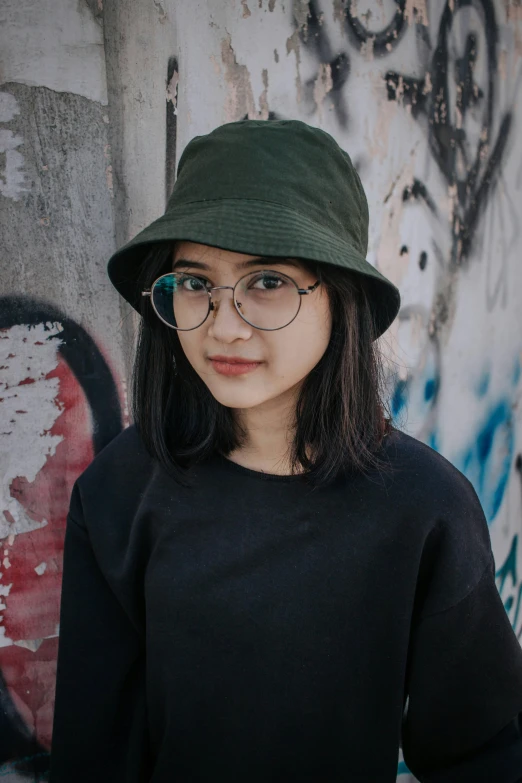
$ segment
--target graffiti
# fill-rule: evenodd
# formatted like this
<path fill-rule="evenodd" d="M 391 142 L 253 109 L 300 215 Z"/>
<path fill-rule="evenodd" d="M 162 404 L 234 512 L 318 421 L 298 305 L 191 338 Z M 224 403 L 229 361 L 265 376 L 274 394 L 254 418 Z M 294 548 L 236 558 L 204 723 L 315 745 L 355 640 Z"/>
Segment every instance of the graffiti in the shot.
<path fill-rule="evenodd" d="M 426 117 L 431 152 L 455 197 L 450 221 L 453 240 L 450 260 L 454 263 L 461 263 L 469 257 L 479 220 L 496 186 L 512 126 L 512 110 L 505 111 L 501 116 L 496 138 L 492 138 L 498 64 L 497 50 L 498 30 L 493 0 L 453 0 L 447 2 L 441 17 L 435 49 L 424 77 L 417 79 L 392 71 L 386 73 L 389 100 L 398 100 L 400 89 L 403 103 L 411 105 L 415 117 Z M 463 42 L 458 40 L 458 23 L 459 11 L 472 8 L 480 17 L 480 25 L 477 31 L 467 29 Z M 476 77 L 481 35 L 484 39 L 485 77 L 482 84 L 477 83 Z"/>
<path fill-rule="evenodd" d="M 520 363 L 512 376 L 508 365 L 520 349 L 516 336 L 510 338 L 510 346 L 490 363 L 473 343 L 473 329 L 484 340 L 479 314 L 507 308 L 510 292 L 508 270 L 515 257 L 520 235 L 518 198 L 513 192 L 522 180 L 514 181 L 507 160 L 515 140 L 515 112 L 521 72 L 514 53 L 509 79 L 506 61 L 514 32 L 505 25 L 506 9 L 494 0 L 448 0 L 444 2 L 407 3 L 394 0 L 378 3 L 355 3 L 348 0 L 310 0 L 305 26 L 302 1 L 294 20 L 310 72 L 300 109 L 322 124 L 328 107 L 327 127 L 349 151 L 365 183 L 369 183 L 375 229 L 374 263 L 401 288 L 402 304 L 394 334 L 401 356 L 392 353 L 389 378 L 390 408 L 395 424 L 444 454 L 469 478 L 477 493 L 490 527 L 507 512 L 506 498 L 515 463 L 517 398 L 519 393 Z M 511 550 L 497 573 L 499 591 L 518 637 L 522 638 L 522 586 L 517 567 L 518 536 L 510 533 Z M 472 301 L 460 283 L 473 268 L 473 283 L 480 278 L 482 301 Z M 449 403 L 456 388 L 458 405 L 465 396 L 470 406 L 453 413 Z M 447 352 L 449 338 L 455 339 L 450 358 L 466 369 L 458 376 Z M 389 182 L 377 184 L 389 160 Z M 409 773 L 401 758 L 397 774 L 401 780 Z M 343 62 L 342 78 L 335 82 L 335 64 Z M 448 425 L 447 411 L 463 419 Z M 466 328 L 461 320 L 463 309 L 471 316 Z M 323 90 L 325 68 L 331 73 L 331 80 Z M 522 459 L 515 464 L 521 475 Z"/>
<path fill-rule="evenodd" d="M 401 241 L 396 248 L 396 259 L 416 257 L 419 273 L 427 273 L 432 259 L 430 284 L 426 280 L 422 288 L 431 287 L 431 301 L 416 302 L 404 297 L 399 320 L 399 335 L 409 354 L 418 357 L 410 365 L 406 376 L 397 378 L 391 399 L 391 410 L 399 424 L 408 410 L 415 434 L 437 449 L 440 445 L 437 423 L 439 398 L 443 385 L 440 341 L 451 327 L 455 314 L 458 279 L 455 270 L 469 260 L 483 228 L 480 221 L 501 180 L 505 156 L 513 129 L 513 111 L 509 106 L 499 111 L 498 68 L 499 28 L 493 0 L 453 0 L 440 7 L 440 15 L 430 3 L 430 19 L 437 19 L 437 26 L 428 28 L 427 13 L 408 20 L 406 2 L 388 2 L 387 9 L 360 14 L 356 3 L 334 3 L 334 19 L 340 21 L 347 46 L 333 55 L 332 40 L 336 39 L 324 18 L 326 5 L 313 0 L 308 5 L 307 25 L 299 29 L 303 46 L 321 66 L 343 58 L 348 65 L 345 80 L 327 95 L 334 103 L 340 131 L 345 130 L 350 118 L 338 115 L 350 71 L 351 50 L 371 52 L 376 64 L 398 50 L 413 20 L 418 45 L 416 51 L 421 75 L 412 75 L 406 70 L 380 70 L 388 99 L 407 109 L 425 133 L 430 155 L 435 162 L 445 187 L 435 178 L 433 182 L 414 175 L 402 189 L 402 205 L 409 210 L 424 208 L 430 216 L 424 233 L 424 247 Z M 499 402 L 460 461 L 463 471 L 469 474 L 486 505 L 490 521 L 496 516 L 505 489 L 513 437 L 508 401 Z M 490 260 L 488 260 L 488 302 L 490 309 L 497 301 L 505 270 L 489 285 Z M 519 232 L 515 214 L 511 216 L 512 231 L 502 233 L 502 241 L 513 247 Z M 440 208 L 438 203 L 445 192 L 450 209 Z M 394 189 L 394 184 L 384 199 L 385 205 Z M 320 69 L 308 85 L 320 78 Z M 495 482 L 489 474 L 494 463 Z M 496 457 L 502 452 L 501 466 Z"/>
<path fill-rule="evenodd" d="M 94 341 L 80 325 L 52 306 L 23 296 L 1 298 L 0 305 L 0 403 L 3 412 L 0 445 L 3 480 L 1 492 L 0 553 L 0 776 L 15 775 L 17 780 L 45 781 L 48 772 L 52 727 L 64 532 L 70 494 L 74 481 L 101 449 L 121 431 L 124 425 L 118 390 L 112 371 Z"/>
<path fill-rule="evenodd" d="M 480 425 L 472 443 L 459 462 L 459 466 L 464 474 L 469 478 L 476 490 L 489 523 L 493 522 L 501 505 L 509 478 L 514 448 L 514 425 L 510 400 L 504 399 L 494 404 L 488 411 L 484 420 Z"/>
<path fill-rule="evenodd" d="M 500 595 L 503 600 L 505 610 L 510 618 L 512 626 L 518 638 L 522 643 L 522 613 L 521 609 L 522 597 L 522 581 L 520 578 L 518 568 L 518 545 L 519 537 L 516 533 L 512 539 L 511 546 L 503 564 L 496 570 L 497 587 Z M 521 488 L 522 488 L 522 454 L 518 454 L 515 461 L 515 468 Z"/>
<path fill-rule="evenodd" d="M 493 368 L 485 369 L 477 352 L 468 360 L 469 344 L 452 346 L 454 363 L 448 362 L 448 340 L 454 321 L 461 272 L 485 264 L 485 301 L 487 311 L 506 306 L 510 292 L 507 263 L 520 238 L 519 204 L 506 184 L 507 155 L 515 139 L 516 78 L 501 80 L 500 16 L 505 6 L 492 0 L 448 0 L 442 3 L 381 0 L 373 3 L 348 0 L 294 0 L 295 33 L 287 42 L 287 54 L 296 54 L 298 109 L 311 123 L 315 114 L 342 140 L 348 132 L 369 136 L 353 161 L 372 186 L 401 146 L 401 134 L 419 145 L 406 164 L 407 150 L 379 191 L 379 205 L 394 227 L 387 235 L 378 224 L 377 266 L 398 276 L 404 303 L 397 321 L 398 342 L 407 348 L 408 365 L 394 381 L 391 398 L 392 415 L 400 426 L 402 416 L 414 435 L 448 456 L 473 481 L 490 525 L 500 518 L 513 472 L 522 479 L 522 455 L 516 459 L 516 392 L 520 374 L 496 383 Z M 57 640 L 62 548 L 67 502 L 74 479 L 124 425 L 114 375 L 94 341 L 75 321 L 44 303 L 21 297 L 3 298 L 0 319 L 0 404 L 7 413 L 0 437 L 0 458 L 5 478 L 0 495 L 0 777 L 45 781 L 48 769 Z M 233 99 L 226 112 L 277 120 L 285 111 L 282 101 L 275 112 L 267 109 L 275 89 L 264 61 L 257 112 L 248 67 L 239 65 L 231 45 L 225 43 L 221 55 L 225 89 Z M 518 561 L 518 535 L 508 532 L 509 550 L 496 574 L 498 590 L 517 636 L 522 639 L 522 583 Z M 26 163 L 21 154 L 23 139 L 16 131 L 0 130 L 0 151 L 5 154 L 5 170 L 0 180 L 0 194 L 13 203 L 26 196 Z M 175 179 L 178 61 L 171 56 L 166 71 L 166 196 L 170 194 Z M 462 425 L 452 410 L 451 427 L 466 429 L 457 447 L 449 447 L 444 409 L 456 388 L 455 400 L 465 397 L 473 411 Z M 381 147 L 371 137 L 372 102 L 380 119 L 399 118 L 399 124 L 385 126 Z M 9 122 L 20 112 L 14 96 L 0 92 L 0 122 Z M 357 81 L 365 67 L 372 68 L 376 93 L 357 93 Z M 465 388 L 450 372 L 460 362 L 472 380 Z M 301 84 L 299 73 L 304 61 L 299 46 L 308 55 L 312 68 Z M 254 3 L 242 3 L 248 23 L 255 20 Z M 397 771 L 402 781 L 409 772 L 401 757 Z M 465 327 L 470 338 L 481 313 Z M 282 73 L 283 55 L 273 52 Z M 507 351 L 519 350 L 514 337 Z M 325 119 L 323 106 L 332 111 Z"/>
<path fill-rule="evenodd" d="M 497 587 L 500 595 L 503 600 L 505 610 L 510 618 L 513 628 L 519 640 L 522 640 L 522 616 L 520 611 L 522 598 L 522 583 L 519 579 L 517 566 L 518 544 L 518 535 L 515 535 L 512 540 L 511 548 L 502 566 L 496 571 Z M 518 461 L 521 461 L 520 455 Z"/>
<path fill-rule="evenodd" d="M 168 61 L 167 70 L 166 125 L 165 182 L 166 186 L 165 203 L 167 203 L 172 191 L 174 185 L 176 173 L 176 153 L 177 131 L 177 108 L 179 76 L 179 70 L 177 58 L 171 56 Z"/>
<path fill-rule="evenodd" d="M 315 2 L 310 2 L 309 6 L 306 26 L 301 34 L 321 65 L 323 79 L 325 71 L 330 80 L 327 91 L 332 100 L 339 125 L 342 129 L 347 129 L 348 119 L 344 88 L 350 73 L 350 60 L 347 52 L 333 53 L 329 39 L 324 31 L 320 15 Z M 318 75 L 305 83 L 305 99 L 312 100 L 316 105 L 321 102 L 316 100 L 316 86 L 318 82 Z"/>
<path fill-rule="evenodd" d="M 319 63 L 319 71 L 305 83 L 305 101 L 317 105 L 314 94 L 317 83 L 326 69 L 331 81 L 327 92 L 333 103 L 339 127 L 343 130 L 347 129 L 349 120 L 344 89 L 350 76 L 351 62 L 349 52 L 345 50 L 334 53 L 330 37 L 324 24 L 324 19 L 318 0 L 310 0 L 306 12 L 302 13 L 300 1 L 294 7 L 294 18 L 301 41 Z M 377 56 L 387 54 L 398 45 L 407 26 L 405 12 L 406 0 L 395 0 L 397 9 L 391 21 L 382 30 L 372 31 L 358 14 L 355 3 L 341 1 L 340 5 L 334 2 L 335 13 L 343 22 L 343 28 L 349 41 L 360 51 L 365 48 Z"/>
<path fill-rule="evenodd" d="M 355 3 L 348 2 L 344 10 L 346 28 L 351 39 L 359 48 L 369 47 L 376 56 L 385 55 L 398 45 L 407 26 L 406 0 L 395 0 L 396 10 L 390 22 L 383 29 L 376 31 L 371 31 L 358 12 Z M 371 16 L 371 12 L 366 15 L 368 21 Z"/>
<path fill-rule="evenodd" d="M 416 31 L 428 53 L 423 64 L 424 74 L 421 78 L 389 69 L 383 76 L 387 89 L 388 99 L 409 107 L 414 117 L 423 121 L 427 134 L 431 153 L 446 181 L 453 199 L 450 221 L 452 243 L 448 261 L 459 265 L 469 258 L 481 216 L 498 183 L 507 146 L 512 132 L 513 114 L 511 109 L 504 111 L 497 122 L 499 126 L 494 139 L 493 134 L 498 72 L 498 28 L 493 0 L 448 0 L 440 18 L 437 37 L 433 50 L 424 25 L 419 24 Z M 330 69 L 332 81 L 329 97 L 333 100 L 340 128 L 345 131 L 348 121 L 343 89 L 350 75 L 350 56 L 347 50 L 333 54 L 331 42 L 317 0 L 310 0 L 307 23 L 300 31 L 303 44 L 320 64 L 320 70 L 307 84 L 309 94 L 321 75 L 321 69 L 326 65 Z M 345 3 L 340 10 L 348 40 L 359 49 L 370 44 L 373 56 L 384 57 L 398 47 L 408 26 L 406 2 L 395 0 L 396 10 L 390 22 L 382 30 L 370 31 L 368 24 L 369 12 L 365 24 L 358 14 L 355 3 Z M 467 13 L 466 24 L 474 27 L 463 33 L 458 13 L 473 10 L 473 18 Z M 423 189 L 427 204 L 435 205 L 426 183 L 415 183 Z M 478 63 L 480 54 L 485 61 L 481 70 L 482 83 L 477 83 Z"/>

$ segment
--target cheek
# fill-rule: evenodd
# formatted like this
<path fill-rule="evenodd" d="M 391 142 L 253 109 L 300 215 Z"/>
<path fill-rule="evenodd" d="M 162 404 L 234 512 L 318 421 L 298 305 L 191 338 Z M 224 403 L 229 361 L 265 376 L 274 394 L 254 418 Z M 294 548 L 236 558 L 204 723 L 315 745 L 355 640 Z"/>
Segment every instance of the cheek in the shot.
<path fill-rule="evenodd" d="M 278 374 L 295 383 L 305 377 L 318 363 L 327 349 L 331 334 L 331 320 L 329 310 L 321 310 L 299 314 L 295 321 L 279 333 L 279 341 L 274 340 L 273 353 Z"/>

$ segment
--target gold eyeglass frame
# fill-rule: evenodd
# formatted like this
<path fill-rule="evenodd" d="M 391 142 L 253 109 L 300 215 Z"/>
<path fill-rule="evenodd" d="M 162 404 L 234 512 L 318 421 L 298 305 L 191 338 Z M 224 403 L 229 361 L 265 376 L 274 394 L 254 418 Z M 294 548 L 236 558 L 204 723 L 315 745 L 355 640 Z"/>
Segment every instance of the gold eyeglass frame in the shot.
<path fill-rule="evenodd" d="M 319 279 L 312 285 L 307 288 L 299 288 L 295 280 L 288 275 L 279 271 L 268 269 L 262 269 L 248 272 L 237 280 L 234 286 L 216 286 L 206 289 L 209 299 L 209 306 L 207 314 L 203 320 L 196 326 L 189 329 L 184 329 L 174 326 L 166 321 L 159 313 L 155 306 L 152 294 L 156 285 L 162 278 L 173 275 L 182 274 L 187 277 L 193 277 L 201 281 L 199 276 L 186 273 L 169 272 L 162 275 L 155 280 L 150 289 L 146 289 L 141 292 L 141 296 L 149 296 L 151 304 L 158 318 L 170 328 L 180 331 L 192 331 L 203 325 L 207 319 L 211 311 L 214 311 L 214 319 L 216 315 L 214 303 L 212 300 L 212 291 L 217 290 L 230 289 L 233 293 L 233 300 L 236 311 L 244 321 L 254 328 L 265 331 L 276 331 L 286 327 L 293 322 L 299 313 L 303 296 L 311 293 L 317 289 L 321 282 Z M 271 273 L 285 278 L 290 281 L 295 287 L 300 297 L 297 311 L 291 320 L 283 326 L 270 329 L 256 326 L 249 321 L 240 311 L 235 295 L 235 290 L 239 283 L 245 278 L 255 274 L 262 274 L 265 273 Z"/>

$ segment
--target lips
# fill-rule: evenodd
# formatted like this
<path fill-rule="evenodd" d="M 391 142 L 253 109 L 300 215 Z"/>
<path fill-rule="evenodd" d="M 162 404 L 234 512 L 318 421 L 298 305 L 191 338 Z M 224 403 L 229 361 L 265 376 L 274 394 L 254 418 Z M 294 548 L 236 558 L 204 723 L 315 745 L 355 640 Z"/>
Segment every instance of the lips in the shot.
<path fill-rule="evenodd" d="M 210 361 L 231 364 L 257 364 L 261 362 L 253 359 L 244 358 L 240 357 L 228 357 L 219 355 L 209 357 Z"/>
<path fill-rule="evenodd" d="M 261 362 L 240 357 L 213 356 L 209 358 L 215 371 L 222 375 L 234 376 L 241 375 L 254 371 L 263 363 Z"/>

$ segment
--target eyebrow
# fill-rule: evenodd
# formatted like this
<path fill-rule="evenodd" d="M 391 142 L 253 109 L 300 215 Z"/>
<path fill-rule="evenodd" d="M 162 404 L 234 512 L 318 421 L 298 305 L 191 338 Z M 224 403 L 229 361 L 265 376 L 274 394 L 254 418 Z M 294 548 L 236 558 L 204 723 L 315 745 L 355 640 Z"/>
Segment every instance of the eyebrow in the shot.
<path fill-rule="evenodd" d="M 294 267 L 300 269 L 300 265 L 295 261 L 291 259 L 284 259 L 265 256 L 256 259 L 252 259 L 236 263 L 235 266 L 238 270 L 247 269 L 255 266 L 264 265 L 271 267 L 285 265 Z M 178 260 L 173 264 L 173 269 L 182 269 L 193 268 L 207 271 L 211 271 L 211 267 L 204 263 L 183 258 Z"/>

